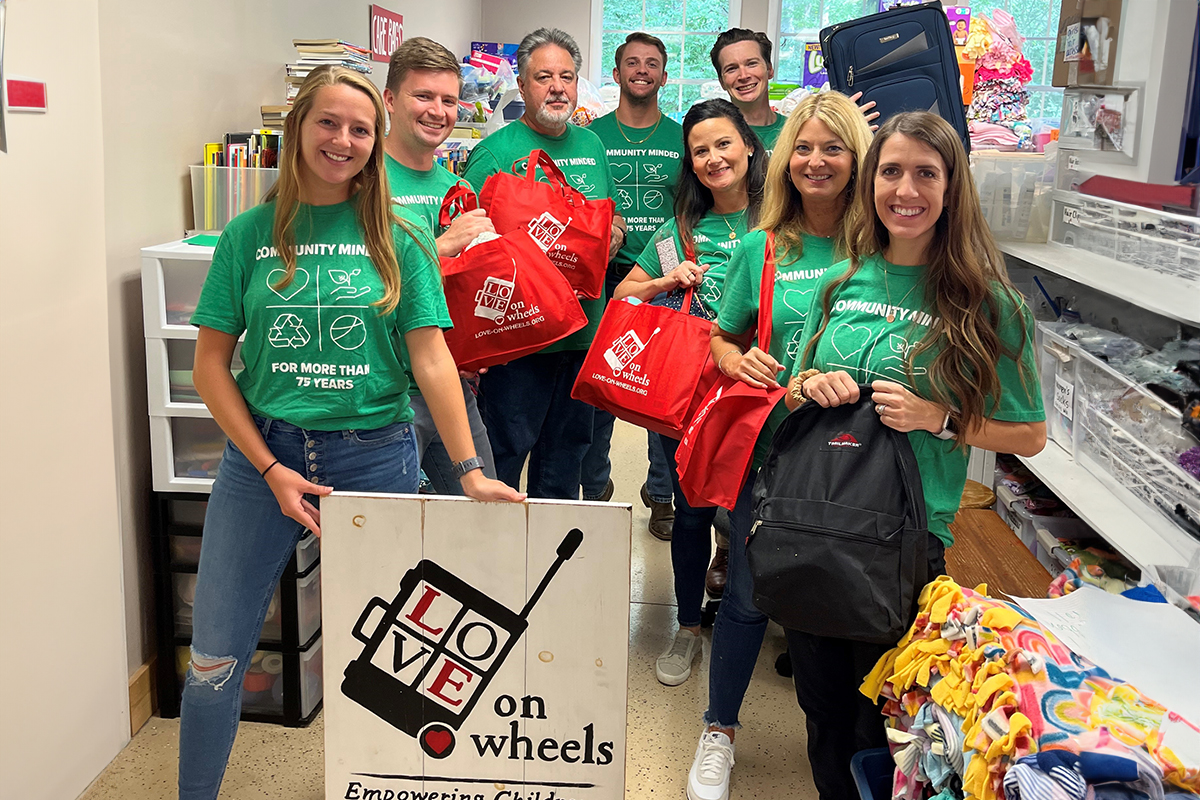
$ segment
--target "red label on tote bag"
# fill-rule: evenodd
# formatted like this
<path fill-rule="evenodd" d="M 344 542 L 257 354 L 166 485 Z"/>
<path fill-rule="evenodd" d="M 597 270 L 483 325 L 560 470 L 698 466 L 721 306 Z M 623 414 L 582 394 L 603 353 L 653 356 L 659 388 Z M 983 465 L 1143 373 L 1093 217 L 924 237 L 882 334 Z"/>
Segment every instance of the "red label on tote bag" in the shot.
<path fill-rule="evenodd" d="M 535 150 L 528 156 L 524 177 L 504 172 L 496 173 L 486 180 L 479 200 L 499 234 L 523 229 L 541 248 L 550 260 L 567 278 L 574 290 L 587 299 L 602 298 L 605 273 L 607 268 L 614 204 L 611 199 L 590 200 L 568 184 L 564 175 L 545 151 Z M 540 166 L 547 181 L 536 181 L 536 173 Z"/>
<path fill-rule="evenodd" d="M 685 432 L 676 455 L 680 485 L 688 502 L 694 506 L 717 505 L 732 510 L 748 475 L 756 441 L 772 410 L 787 391 L 785 387 L 761 389 L 721 374 Z M 758 348 L 768 352 L 772 331 L 773 292 L 775 275 L 773 233 L 768 233 L 761 281 L 758 326 Z"/>

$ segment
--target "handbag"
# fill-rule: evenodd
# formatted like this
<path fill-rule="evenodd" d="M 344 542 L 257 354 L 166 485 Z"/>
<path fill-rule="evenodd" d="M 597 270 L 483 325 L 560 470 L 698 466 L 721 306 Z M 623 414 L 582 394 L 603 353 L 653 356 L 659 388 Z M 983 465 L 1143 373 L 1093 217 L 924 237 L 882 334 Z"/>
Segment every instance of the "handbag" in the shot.
<path fill-rule="evenodd" d="M 870 386 L 860 386 L 860 401 L 826 409 L 811 400 L 786 418 L 776 431 L 753 490 L 754 518 L 747 544 L 747 556 L 753 582 L 753 602 L 762 612 L 788 629 L 818 635 L 894 646 L 915 619 L 920 591 L 929 579 L 927 518 L 919 468 L 907 435 L 883 425 L 875 411 Z"/>
<path fill-rule="evenodd" d="M 652 431 L 678 439 L 719 374 L 711 359 L 710 338 L 711 323 L 699 317 L 667 307 L 621 300 L 608 303 L 573 389 L 571 397 L 607 411 L 618 418 Z M 684 291 L 685 304 L 690 307 L 693 286 Z"/>
<path fill-rule="evenodd" d="M 478 240 L 467 246 L 460 255 L 441 259 L 443 287 L 453 327 L 443 333 L 458 368 L 472 373 L 482 368 L 505 363 L 536 352 L 586 326 L 587 318 L 569 282 L 525 231 L 517 230 L 501 236 Z M 475 201 L 474 192 L 456 185 L 447 193 L 440 215 L 443 225 L 448 224 L 455 210 L 468 211 Z"/>
<path fill-rule="evenodd" d="M 720 373 L 684 434 L 676 455 L 680 486 L 689 504 L 696 506 L 716 505 L 729 509 L 733 508 L 749 474 L 755 443 L 773 408 L 786 394 L 786 387 L 760 389 Z M 774 234 L 768 231 L 760 287 L 758 327 L 758 346 L 765 351 L 769 349 L 772 331 L 773 292 L 775 279 Z"/>
<path fill-rule="evenodd" d="M 501 172 L 492 175 L 485 181 L 479 200 L 500 235 L 519 230 L 525 230 L 567 278 L 574 290 L 587 299 L 602 298 L 608 260 L 614 205 L 612 199 L 590 200 L 568 184 L 563 173 L 544 150 L 536 149 L 529 154 L 524 176 Z M 547 180 L 536 181 L 536 172 L 540 166 Z"/>

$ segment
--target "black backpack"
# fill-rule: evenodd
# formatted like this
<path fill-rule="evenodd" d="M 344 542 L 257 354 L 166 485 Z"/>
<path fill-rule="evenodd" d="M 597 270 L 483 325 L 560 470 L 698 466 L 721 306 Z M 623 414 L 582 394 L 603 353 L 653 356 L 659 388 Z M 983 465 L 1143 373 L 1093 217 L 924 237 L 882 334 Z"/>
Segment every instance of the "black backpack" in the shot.
<path fill-rule="evenodd" d="M 753 490 L 754 521 L 746 544 L 755 604 L 762 612 L 786 628 L 817 635 L 882 644 L 896 644 L 915 618 L 918 596 L 928 578 L 926 510 L 917 462 L 906 434 L 884 426 L 873 408 L 870 386 L 861 386 L 859 402 L 826 409 L 810 401 L 788 416 L 777 429 Z"/>

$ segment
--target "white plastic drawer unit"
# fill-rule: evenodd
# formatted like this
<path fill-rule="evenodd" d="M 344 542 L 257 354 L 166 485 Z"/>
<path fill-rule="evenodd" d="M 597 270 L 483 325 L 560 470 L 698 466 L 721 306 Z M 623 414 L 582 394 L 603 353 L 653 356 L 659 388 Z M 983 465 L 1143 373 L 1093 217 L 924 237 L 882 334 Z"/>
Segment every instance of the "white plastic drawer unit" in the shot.
<path fill-rule="evenodd" d="M 1054 175 L 1054 161 L 1051 156 L 1039 154 L 1002 153 L 993 151 L 977 151 L 971 155 L 972 170 L 984 215 L 996 240 L 1010 240 L 1040 243 L 1047 241 Z"/>
<path fill-rule="evenodd" d="M 285 673 L 294 666 L 300 669 L 300 716 L 307 717 L 323 697 L 323 641 L 319 638 L 308 650 L 295 654 L 256 650 L 251 657 L 250 665 L 243 679 L 242 694 L 242 711 L 283 716 L 284 712 Z M 190 664 L 190 651 L 188 647 L 178 646 L 176 650 L 176 672 L 181 690 Z"/>
<path fill-rule="evenodd" d="M 210 492 L 227 440 L 224 434 L 214 420 L 205 416 L 150 416 L 153 489 L 159 491 Z"/>
<path fill-rule="evenodd" d="M 179 241 L 168 244 L 142 249 L 142 285 L 144 328 L 147 338 L 195 338 L 197 329 L 190 324 L 191 315 L 195 311 L 214 251 L 212 247 L 189 245 Z"/>
<path fill-rule="evenodd" d="M 146 350 L 148 405 L 151 416 L 211 416 L 196 392 L 193 380 L 193 373 L 196 345 L 195 339 L 171 339 L 147 338 L 145 342 Z M 240 342 L 235 348 L 231 369 L 235 377 L 245 368 L 240 357 Z"/>
<path fill-rule="evenodd" d="M 170 534 L 169 541 L 172 568 L 194 568 L 198 566 L 200 557 L 202 538 L 194 535 Z M 308 531 L 296 546 L 296 573 L 304 573 L 316 562 L 320 554 L 319 538 Z"/>
<path fill-rule="evenodd" d="M 321 620 L 320 593 L 320 566 L 318 565 L 308 575 L 296 579 L 294 590 L 296 594 L 297 624 L 296 641 L 302 646 L 312 639 L 319 629 Z M 175 635 L 190 636 L 192 632 L 193 607 L 197 575 L 193 573 L 173 573 L 172 578 L 174 593 L 173 603 Z M 260 642 L 277 643 L 284 641 L 283 621 L 284 611 L 280 585 L 292 589 L 287 581 L 276 587 L 270 603 L 260 636 Z"/>
<path fill-rule="evenodd" d="M 1200 218 L 1173 214 L 1075 193 L 1055 190 L 1050 240 L 1124 263 L 1195 283 L 1200 281 Z"/>

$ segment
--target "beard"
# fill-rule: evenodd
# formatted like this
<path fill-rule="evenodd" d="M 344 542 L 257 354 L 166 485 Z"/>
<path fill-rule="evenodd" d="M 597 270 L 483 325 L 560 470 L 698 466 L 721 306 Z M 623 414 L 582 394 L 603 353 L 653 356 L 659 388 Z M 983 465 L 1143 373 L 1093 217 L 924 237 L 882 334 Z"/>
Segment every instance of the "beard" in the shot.
<path fill-rule="evenodd" d="M 538 109 L 534 116 L 539 125 L 546 127 L 556 127 L 569 121 L 575 110 L 576 104 L 571 102 L 565 94 L 558 95 L 552 94 L 547 96 L 546 103 L 552 102 L 566 102 L 570 105 L 567 110 L 560 112 L 550 111 L 545 104 Z"/>
<path fill-rule="evenodd" d="M 620 88 L 621 100 L 635 106 L 647 106 L 656 100 L 658 93 L 658 88 L 642 96 L 633 94 L 632 87 L 627 83 L 621 83 Z"/>

